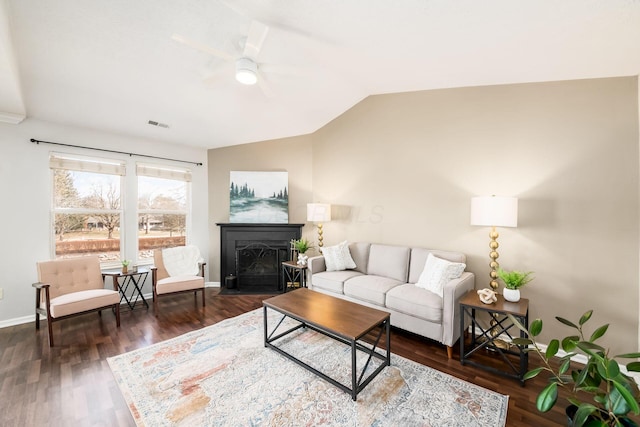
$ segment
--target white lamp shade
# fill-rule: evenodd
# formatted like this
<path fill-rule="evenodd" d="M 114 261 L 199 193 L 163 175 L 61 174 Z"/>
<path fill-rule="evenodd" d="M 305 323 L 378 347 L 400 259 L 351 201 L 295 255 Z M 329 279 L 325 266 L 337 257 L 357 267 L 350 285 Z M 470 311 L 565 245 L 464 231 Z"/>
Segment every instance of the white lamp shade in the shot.
<path fill-rule="evenodd" d="M 518 199 L 514 197 L 486 196 L 471 198 L 471 225 L 480 226 L 513 227 L 517 227 L 518 207 Z"/>
<path fill-rule="evenodd" d="M 311 203 L 307 205 L 307 221 L 316 222 L 327 222 L 331 220 L 331 205 L 322 203 Z"/>

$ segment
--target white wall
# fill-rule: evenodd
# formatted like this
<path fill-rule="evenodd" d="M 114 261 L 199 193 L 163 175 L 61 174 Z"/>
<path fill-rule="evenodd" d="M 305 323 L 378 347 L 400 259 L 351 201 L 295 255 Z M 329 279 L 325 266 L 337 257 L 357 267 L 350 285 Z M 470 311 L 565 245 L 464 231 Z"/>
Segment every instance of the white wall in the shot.
<path fill-rule="evenodd" d="M 43 144 L 38 145 L 30 142 L 31 138 L 40 140 L 112 150 L 136 153 L 203 163 L 203 166 L 189 165 L 193 173 L 192 192 L 192 230 L 190 243 L 198 246 L 207 260 L 209 245 L 208 220 L 208 171 L 206 150 L 178 145 L 61 125 L 31 119 L 27 119 L 18 125 L 0 124 L 0 224 L 2 228 L 0 250 L 0 270 L 4 273 L 0 285 L 5 295 L 0 302 L 0 327 L 33 319 L 35 292 L 31 284 L 37 280 L 36 261 L 51 259 L 50 249 L 51 245 L 50 224 L 51 177 L 48 163 L 51 151 L 126 160 L 128 170 L 134 170 L 136 161 L 184 166 L 187 164 L 148 159 L 139 157 Z M 135 239 L 129 238 L 124 242 L 126 258 L 135 259 Z M 135 195 L 130 192 L 125 195 L 126 206 L 135 206 Z M 142 292 L 150 292 L 150 276 Z"/>

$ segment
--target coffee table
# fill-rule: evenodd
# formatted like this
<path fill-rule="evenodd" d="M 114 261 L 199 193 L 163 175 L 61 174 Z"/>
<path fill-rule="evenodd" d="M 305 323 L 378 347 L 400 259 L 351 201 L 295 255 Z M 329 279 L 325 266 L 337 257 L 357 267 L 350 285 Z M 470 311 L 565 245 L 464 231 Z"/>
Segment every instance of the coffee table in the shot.
<path fill-rule="evenodd" d="M 353 400 L 357 400 L 357 394 L 377 375 L 386 367 L 390 365 L 390 314 L 386 312 L 337 298 L 305 288 L 299 289 L 273 297 L 263 301 L 264 317 L 264 346 L 272 349 L 334 385 L 350 394 Z M 309 328 L 345 344 L 351 346 L 351 387 L 341 383 L 297 358 L 273 343 L 301 328 Z M 283 315 L 272 331 L 269 331 L 267 309 L 275 310 Z M 363 352 L 369 356 L 359 375 L 356 360 L 357 351 Z M 363 377 L 373 357 L 383 361 L 368 377 Z M 299 322 L 295 326 L 276 334 L 286 317 Z M 384 334 L 386 343 L 386 354 L 378 352 L 378 345 Z M 362 339 L 372 333 L 374 337 L 377 331 L 377 336 L 371 344 Z"/>

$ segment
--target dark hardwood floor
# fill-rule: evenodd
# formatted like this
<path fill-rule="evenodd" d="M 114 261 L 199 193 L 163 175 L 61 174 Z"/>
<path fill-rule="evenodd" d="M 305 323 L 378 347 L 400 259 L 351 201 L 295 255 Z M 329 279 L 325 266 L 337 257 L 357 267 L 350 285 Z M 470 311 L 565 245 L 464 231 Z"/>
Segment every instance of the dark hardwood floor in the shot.
<path fill-rule="evenodd" d="M 219 289 L 206 289 L 207 306 L 203 315 L 200 303 L 195 310 L 193 295 L 186 294 L 160 299 L 160 317 L 154 317 L 152 309 L 122 310 L 122 328 L 116 329 L 114 314 L 104 311 L 101 317 L 94 313 L 57 322 L 53 325 L 56 342 L 54 349 L 48 346 L 46 326 L 37 333 L 32 323 L 0 329 L 0 426 L 128 426 L 135 425 L 110 371 L 106 358 L 168 339 L 260 307 L 266 295 L 219 295 Z M 542 415 L 535 409 L 535 397 L 545 384 L 544 378 L 535 378 L 522 387 L 517 381 L 493 375 L 477 368 L 461 365 L 458 359 L 458 348 L 454 353 L 454 359 L 448 360 L 443 346 L 426 339 L 393 328 L 392 333 L 392 349 L 394 353 L 484 387 L 509 396 L 507 426 L 552 426 L 565 425 L 564 404 L 556 405 L 553 411 Z M 495 357 L 488 352 L 480 356 L 488 363 Z M 531 354 L 530 368 L 539 365 L 534 354 Z"/>

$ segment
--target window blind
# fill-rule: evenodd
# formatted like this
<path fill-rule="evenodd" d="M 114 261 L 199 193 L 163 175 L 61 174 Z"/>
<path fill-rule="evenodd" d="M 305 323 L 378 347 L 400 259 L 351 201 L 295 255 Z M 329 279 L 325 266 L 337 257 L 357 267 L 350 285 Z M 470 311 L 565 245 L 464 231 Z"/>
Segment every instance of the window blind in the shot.
<path fill-rule="evenodd" d="M 101 173 L 124 176 L 126 173 L 126 167 L 124 162 L 100 159 L 70 156 L 59 154 L 50 154 L 50 169 L 63 169 L 87 172 Z"/>
<path fill-rule="evenodd" d="M 192 174 L 190 170 L 181 168 L 171 167 L 140 163 L 136 163 L 136 167 L 137 175 L 144 176 L 167 179 L 178 180 L 188 182 L 192 182 Z"/>

